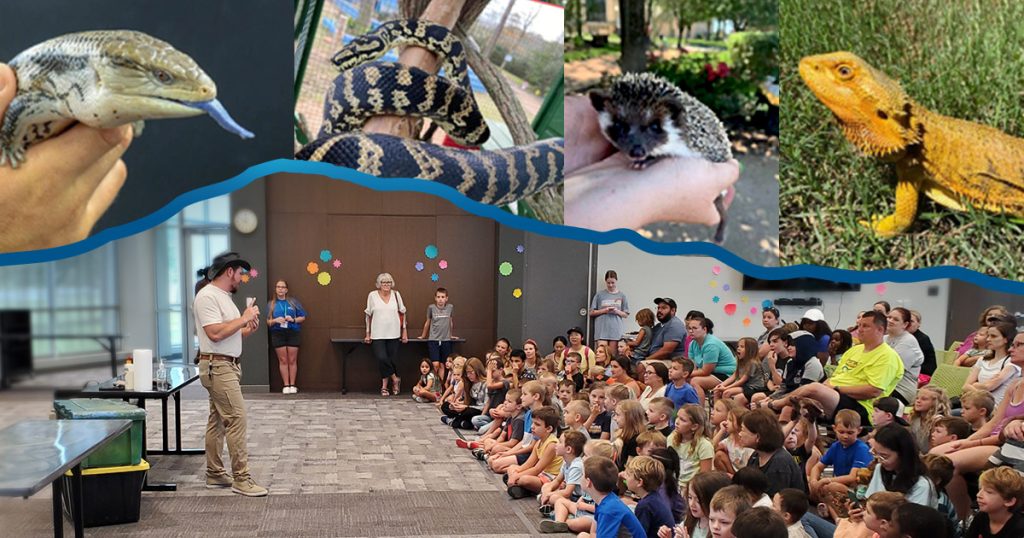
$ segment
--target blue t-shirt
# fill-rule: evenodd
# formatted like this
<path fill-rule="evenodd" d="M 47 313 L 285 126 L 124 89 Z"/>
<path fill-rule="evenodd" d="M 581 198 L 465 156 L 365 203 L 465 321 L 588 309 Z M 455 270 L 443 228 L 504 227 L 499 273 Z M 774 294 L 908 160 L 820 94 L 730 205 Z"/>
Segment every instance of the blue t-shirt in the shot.
<path fill-rule="evenodd" d="M 839 441 L 835 441 L 821 458 L 820 462 L 827 466 L 832 465 L 834 469 L 833 475 L 837 477 L 846 476 L 850 473 L 853 468 L 867 468 L 872 461 L 873 457 L 867 444 L 858 439 L 848 447 L 844 447 Z"/>
<path fill-rule="evenodd" d="M 647 534 L 637 517 L 621 500 L 615 493 L 608 493 L 595 508 L 596 534 L 598 538 L 617 538 L 621 526 L 625 526 L 633 538 L 645 538 Z"/>
<path fill-rule="evenodd" d="M 699 398 L 693 386 L 687 383 L 681 388 L 676 388 L 674 383 L 670 383 L 666 386 L 665 397 L 671 399 L 675 405 L 676 409 L 680 409 L 683 404 L 699 404 Z"/>
<path fill-rule="evenodd" d="M 293 298 L 289 300 L 281 300 L 273 299 L 272 314 L 268 317 L 275 318 L 289 316 L 293 318 L 305 317 L 306 313 L 298 301 Z M 293 330 L 300 331 L 300 324 L 295 322 L 288 322 L 287 327 L 283 327 L 279 324 L 275 324 L 270 327 L 271 331 Z"/>
<path fill-rule="evenodd" d="M 686 330 L 682 321 L 674 315 L 668 322 L 656 325 L 651 333 L 653 334 L 648 356 L 652 355 L 661 349 L 666 342 L 673 341 L 677 342 L 677 346 L 671 354 L 669 358 L 675 358 L 684 356 L 686 351 L 683 345 L 684 340 L 686 337 Z"/>
<path fill-rule="evenodd" d="M 713 373 L 724 375 L 731 375 L 735 372 L 737 363 L 735 356 L 726 344 L 717 337 L 712 334 L 707 334 L 704 338 L 704 342 L 701 346 L 695 338 L 690 344 L 688 356 L 694 363 L 697 369 L 702 368 L 704 364 L 711 363 L 716 363 Z"/>
<path fill-rule="evenodd" d="M 673 527 L 675 523 L 671 510 L 664 498 L 656 492 L 653 492 L 641 499 L 637 504 L 634 512 L 641 525 L 645 530 L 647 538 L 657 538 L 658 529 L 662 526 Z"/>
<path fill-rule="evenodd" d="M 524 428 L 523 441 L 527 443 L 532 442 L 533 438 L 532 432 L 532 409 L 527 409 L 525 413 L 523 418 L 524 422 Z"/>

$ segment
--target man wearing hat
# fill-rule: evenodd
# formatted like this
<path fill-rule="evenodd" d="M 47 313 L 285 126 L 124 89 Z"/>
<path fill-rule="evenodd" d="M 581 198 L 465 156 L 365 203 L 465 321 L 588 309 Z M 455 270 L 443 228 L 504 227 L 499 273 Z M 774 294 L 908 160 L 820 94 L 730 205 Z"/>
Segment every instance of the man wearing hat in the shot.
<path fill-rule="evenodd" d="M 245 405 L 240 386 L 241 373 L 239 360 L 242 352 L 242 339 L 256 331 L 259 321 L 259 308 L 255 304 L 248 306 L 242 314 L 231 298 L 237 292 L 243 276 L 251 269 L 251 265 L 236 253 L 230 252 L 216 257 L 205 273 L 210 283 L 197 292 L 194 303 L 194 315 L 199 341 L 199 374 L 201 383 L 209 391 L 210 411 L 206 434 L 205 451 L 207 457 L 206 482 L 208 488 L 231 487 L 232 491 L 245 496 L 258 497 L 267 495 L 268 490 L 256 484 L 249 474 L 248 463 Z M 221 455 L 225 437 L 232 466 L 233 478 L 225 470 Z"/>
<path fill-rule="evenodd" d="M 652 339 L 649 354 L 645 360 L 653 360 L 668 361 L 674 358 L 685 356 L 685 349 L 683 343 L 686 337 L 686 329 L 682 321 L 676 315 L 677 305 L 673 298 L 659 298 L 654 299 L 657 309 L 656 318 L 658 322 L 652 330 Z"/>

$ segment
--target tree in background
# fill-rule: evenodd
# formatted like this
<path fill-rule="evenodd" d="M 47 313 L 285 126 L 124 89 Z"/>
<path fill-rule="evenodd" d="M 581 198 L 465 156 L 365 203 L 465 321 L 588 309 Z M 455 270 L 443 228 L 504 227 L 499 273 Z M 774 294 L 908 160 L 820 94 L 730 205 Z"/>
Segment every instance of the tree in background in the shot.
<path fill-rule="evenodd" d="M 620 4 L 620 17 L 621 49 L 620 66 L 623 72 L 644 72 L 646 68 L 646 52 L 648 43 L 645 20 L 645 4 L 643 0 L 623 0 Z"/>
<path fill-rule="evenodd" d="M 672 20 L 676 23 L 678 30 L 676 49 L 682 50 L 684 39 L 689 36 L 691 26 L 697 22 L 709 19 L 714 15 L 719 2 L 715 0 L 658 0 L 658 5 L 672 16 Z"/>
<path fill-rule="evenodd" d="M 735 31 L 743 31 L 749 28 L 759 28 L 778 27 L 778 14 L 779 4 L 778 0 L 726 0 L 719 3 L 721 10 L 718 15 L 724 19 L 732 21 Z"/>

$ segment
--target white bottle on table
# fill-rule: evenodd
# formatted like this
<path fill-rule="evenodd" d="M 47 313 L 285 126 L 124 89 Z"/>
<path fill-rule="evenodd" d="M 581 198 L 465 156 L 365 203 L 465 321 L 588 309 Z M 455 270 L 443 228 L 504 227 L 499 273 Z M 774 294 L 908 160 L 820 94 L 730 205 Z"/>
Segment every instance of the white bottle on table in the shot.
<path fill-rule="evenodd" d="M 135 390 L 134 364 L 132 358 L 127 358 L 125 362 L 125 390 Z"/>

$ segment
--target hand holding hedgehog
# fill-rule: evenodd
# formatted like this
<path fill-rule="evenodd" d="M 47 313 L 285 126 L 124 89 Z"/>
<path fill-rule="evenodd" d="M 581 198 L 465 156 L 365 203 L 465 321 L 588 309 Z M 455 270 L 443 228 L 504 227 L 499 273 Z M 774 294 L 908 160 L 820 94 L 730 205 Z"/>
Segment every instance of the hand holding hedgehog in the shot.
<path fill-rule="evenodd" d="M 672 221 L 713 226 L 721 222 L 721 216 L 713 202 L 739 178 L 739 165 L 734 159 L 719 163 L 700 158 L 645 159 L 643 171 L 633 170 L 634 160 L 611 144 L 602 131 L 597 112 L 587 97 L 569 96 L 565 98 L 566 117 L 576 119 L 566 125 L 565 194 L 565 224 L 600 231 L 622 228 L 638 228 L 659 221 Z M 725 196 L 723 208 L 730 204 L 732 196 Z M 642 178 L 642 181 L 623 181 L 623 178 Z M 613 213 L 606 209 L 610 206 L 617 208 Z"/>
<path fill-rule="evenodd" d="M 628 73 L 614 81 L 608 91 L 595 90 L 588 95 L 597 114 L 601 132 L 611 144 L 630 159 L 634 170 L 643 170 L 661 157 L 696 157 L 719 163 L 732 159 L 729 140 L 721 123 L 710 109 L 665 79 L 649 73 Z M 724 203 L 725 191 L 713 201 L 720 215 L 720 220 L 713 240 L 721 245 L 725 238 L 726 215 Z"/>

